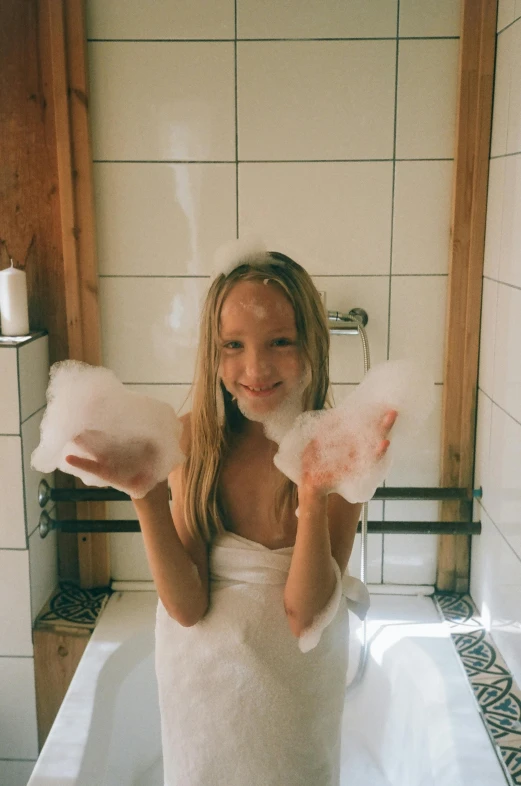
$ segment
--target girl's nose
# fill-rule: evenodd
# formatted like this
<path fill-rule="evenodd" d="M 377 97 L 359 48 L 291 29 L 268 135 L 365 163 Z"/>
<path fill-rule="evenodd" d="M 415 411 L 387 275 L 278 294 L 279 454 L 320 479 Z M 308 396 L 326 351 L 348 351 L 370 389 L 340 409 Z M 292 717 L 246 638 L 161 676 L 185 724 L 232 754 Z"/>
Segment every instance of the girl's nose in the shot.
<path fill-rule="evenodd" d="M 246 365 L 245 369 L 248 379 L 253 382 L 258 382 L 269 378 L 272 373 L 272 365 L 266 355 L 262 350 L 258 351 L 251 350 L 246 357 Z"/>

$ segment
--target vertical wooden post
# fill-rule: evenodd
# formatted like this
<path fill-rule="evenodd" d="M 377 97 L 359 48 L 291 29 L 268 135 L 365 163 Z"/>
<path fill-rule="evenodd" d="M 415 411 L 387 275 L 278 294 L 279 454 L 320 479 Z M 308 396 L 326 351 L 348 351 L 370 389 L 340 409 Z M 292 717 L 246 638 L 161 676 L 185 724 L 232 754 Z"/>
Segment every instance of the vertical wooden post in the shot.
<path fill-rule="evenodd" d="M 69 357 L 96 365 L 101 364 L 101 341 L 98 300 L 97 268 L 95 246 L 92 162 L 88 120 L 88 83 L 86 59 L 86 36 L 83 0 L 40 0 L 40 37 L 44 40 L 49 62 L 49 81 L 55 130 L 58 173 L 58 183 Z M 107 586 L 110 581 L 108 535 L 103 533 L 83 533 L 77 536 L 78 573 L 81 587 Z M 78 503 L 75 510 L 80 518 L 105 518 L 105 503 Z M 70 576 L 74 551 L 70 551 L 70 543 L 60 535 L 60 567 L 63 574 Z M 77 487 L 84 487 L 81 481 L 76 481 Z M 61 548 L 65 543 L 69 546 L 65 550 Z M 64 476 L 60 476 L 60 483 L 64 482 Z"/>
<path fill-rule="evenodd" d="M 460 48 L 459 87 L 455 154 L 451 251 L 448 285 L 443 403 L 442 455 L 440 485 L 472 488 L 473 483 L 480 319 L 491 124 L 496 35 L 497 0 L 463 0 Z M 437 571 L 437 586 L 438 590 L 469 591 L 469 536 L 440 535 Z M 472 510 L 472 502 L 446 502 L 441 504 L 441 520 L 468 520 Z"/>

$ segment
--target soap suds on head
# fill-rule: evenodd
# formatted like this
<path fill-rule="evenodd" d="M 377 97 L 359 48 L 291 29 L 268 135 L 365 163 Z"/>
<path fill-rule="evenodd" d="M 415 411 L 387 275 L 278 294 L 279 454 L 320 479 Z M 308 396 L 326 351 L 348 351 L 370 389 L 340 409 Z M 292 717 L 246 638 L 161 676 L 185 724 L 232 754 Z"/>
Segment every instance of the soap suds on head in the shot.
<path fill-rule="evenodd" d="M 215 253 L 212 268 L 212 280 L 221 274 L 226 276 L 236 267 L 240 265 L 260 258 L 267 257 L 268 251 L 266 245 L 260 237 L 252 234 L 229 242 L 219 247 Z"/>
<path fill-rule="evenodd" d="M 334 491 L 352 503 L 369 501 L 385 478 L 391 466 L 392 456 L 406 437 L 418 432 L 432 410 L 434 402 L 434 380 L 415 363 L 403 360 L 382 363 L 370 370 L 355 391 L 334 409 L 303 413 L 296 418 L 294 424 L 281 441 L 273 463 L 297 485 L 301 480 L 303 452 L 310 441 L 316 440 L 317 449 L 314 458 L 314 471 L 319 475 L 334 477 L 330 491 Z M 381 420 L 389 410 L 397 410 L 398 417 L 389 437 L 391 445 L 381 459 L 375 458 L 383 438 Z"/>

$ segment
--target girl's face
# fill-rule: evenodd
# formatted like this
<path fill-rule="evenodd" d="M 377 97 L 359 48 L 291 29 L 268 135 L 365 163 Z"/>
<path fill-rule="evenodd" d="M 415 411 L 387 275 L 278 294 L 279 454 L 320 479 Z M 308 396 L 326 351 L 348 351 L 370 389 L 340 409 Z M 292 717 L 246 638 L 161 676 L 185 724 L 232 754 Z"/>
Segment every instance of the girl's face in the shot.
<path fill-rule="evenodd" d="M 270 413 L 280 405 L 290 393 L 295 392 L 303 378 L 304 366 L 298 340 L 293 307 L 276 283 L 264 283 L 257 281 L 241 281 L 234 286 L 224 301 L 221 312 L 219 342 L 221 351 L 219 373 L 228 392 L 237 399 L 240 408 L 246 416 L 251 413 L 253 418 Z"/>

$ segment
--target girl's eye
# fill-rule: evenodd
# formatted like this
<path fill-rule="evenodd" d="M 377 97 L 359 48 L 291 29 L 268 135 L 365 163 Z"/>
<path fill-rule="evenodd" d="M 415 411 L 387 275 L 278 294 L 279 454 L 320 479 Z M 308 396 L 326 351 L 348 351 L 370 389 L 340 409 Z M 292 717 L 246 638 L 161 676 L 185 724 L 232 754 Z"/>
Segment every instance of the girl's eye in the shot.
<path fill-rule="evenodd" d="M 277 346 L 288 346 L 294 343 L 289 340 L 284 338 L 279 338 L 281 339 L 276 339 L 273 343 Z"/>
<path fill-rule="evenodd" d="M 235 349 L 241 347 L 240 342 L 235 341 L 231 341 L 226 343 L 223 345 L 223 348 L 228 349 Z"/>

